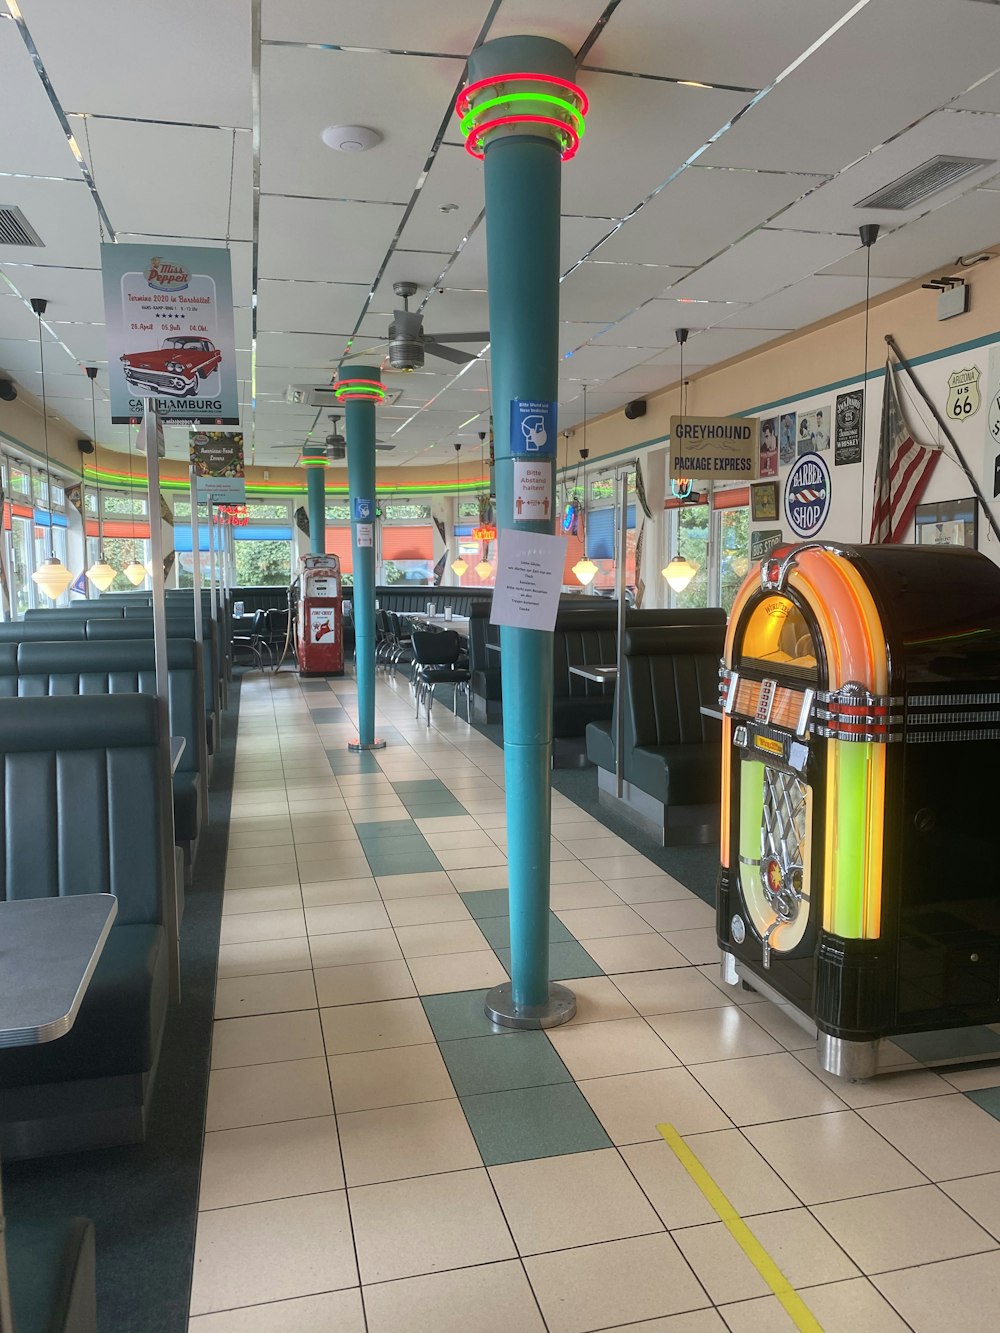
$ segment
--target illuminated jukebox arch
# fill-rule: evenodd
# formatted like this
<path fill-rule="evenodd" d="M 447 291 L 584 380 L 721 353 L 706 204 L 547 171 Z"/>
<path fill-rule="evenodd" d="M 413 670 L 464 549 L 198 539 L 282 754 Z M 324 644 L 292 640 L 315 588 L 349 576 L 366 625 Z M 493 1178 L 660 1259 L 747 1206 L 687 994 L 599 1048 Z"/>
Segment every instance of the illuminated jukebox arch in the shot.
<path fill-rule="evenodd" d="M 892 1033 L 919 1032 L 1000 1020 L 1000 896 L 992 890 L 997 838 L 971 834 L 960 856 L 969 876 L 958 885 L 949 873 L 965 817 L 990 825 L 984 789 L 1000 755 L 1000 571 L 985 557 L 960 548 L 838 547 L 816 542 L 775 551 L 745 583 L 731 612 L 722 667 L 723 759 L 718 928 L 726 980 L 747 980 L 818 1026 L 820 1060 L 830 1071 L 864 1077 L 877 1069 L 879 1039 Z M 946 765 L 948 792 L 933 784 L 937 765 Z"/>

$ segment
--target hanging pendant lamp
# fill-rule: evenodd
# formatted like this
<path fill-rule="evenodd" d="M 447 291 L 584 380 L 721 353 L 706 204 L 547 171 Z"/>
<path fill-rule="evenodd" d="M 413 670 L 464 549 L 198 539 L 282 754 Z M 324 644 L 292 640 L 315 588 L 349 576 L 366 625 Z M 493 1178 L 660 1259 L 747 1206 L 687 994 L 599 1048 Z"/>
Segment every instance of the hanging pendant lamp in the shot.
<path fill-rule="evenodd" d="M 52 485 L 49 450 L 46 391 L 44 361 L 42 317 L 47 307 L 47 299 L 33 298 L 30 303 L 37 318 L 38 326 L 42 405 L 49 519 L 50 556 L 31 576 L 34 583 L 46 596 L 55 601 L 62 595 L 73 580 L 72 574 L 55 555 L 54 542 L 52 500 Z"/>
<path fill-rule="evenodd" d="M 476 573 L 482 581 L 486 579 L 493 573 L 493 567 L 488 558 L 488 540 L 484 540 L 482 557 L 475 567 Z M 487 520 L 488 499 L 485 490 L 480 496 L 479 502 L 480 520 L 480 525 L 485 527 Z M 485 432 L 478 432 L 481 444 L 481 468 L 485 477 Z"/>
<path fill-rule="evenodd" d="M 98 558 L 86 571 L 86 577 L 99 591 L 103 592 L 109 589 L 117 575 L 117 571 L 107 561 L 103 546 L 103 514 L 98 462 L 95 381 L 99 370 L 96 366 L 85 367 L 91 386 L 93 431 L 92 440 L 94 447 L 94 464 L 97 475 L 98 539 Z"/>
<path fill-rule="evenodd" d="M 456 442 L 454 446 L 456 453 L 456 519 L 460 500 L 460 468 L 459 455 L 462 443 Z M 460 554 L 451 564 L 451 569 L 459 579 L 466 573 L 469 567 L 467 563 Z"/>
<path fill-rule="evenodd" d="M 583 466 L 582 500 L 583 540 L 584 549 L 582 557 L 572 566 L 572 573 L 585 588 L 591 584 L 599 571 L 599 567 L 589 557 L 587 553 L 588 531 L 587 514 L 588 496 L 586 472 L 586 464 L 589 453 L 586 443 L 587 419 L 587 384 L 583 385 L 584 408 L 583 421 L 583 446 L 579 451 Z"/>
<path fill-rule="evenodd" d="M 137 560 L 135 550 L 135 520 L 132 446 L 130 437 L 129 442 L 129 494 L 132 530 L 132 559 L 122 572 L 133 586 L 137 587 L 144 582 L 147 576 L 146 568 Z"/>
<path fill-rule="evenodd" d="M 689 585 L 697 573 L 699 567 L 678 552 L 660 572 L 675 593 L 683 592 Z M 681 416 L 686 415 L 687 403 L 687 384 L 684 378 L 683 365 L 684 346 L 688 337 L 688 330 L 684 328 L 675 330 L 676 340 L 680 348 Z M 688 479 L 675 479 L 670 483 L 674 497 L 683 500 L 690 497 L 693 487 L 693 481 Z"/>

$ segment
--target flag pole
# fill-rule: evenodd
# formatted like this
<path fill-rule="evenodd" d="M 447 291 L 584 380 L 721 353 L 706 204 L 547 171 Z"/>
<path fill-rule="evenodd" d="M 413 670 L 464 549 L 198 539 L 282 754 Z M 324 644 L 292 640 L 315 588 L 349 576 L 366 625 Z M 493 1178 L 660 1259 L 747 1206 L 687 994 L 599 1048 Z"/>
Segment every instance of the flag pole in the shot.
<path fill-rule="evenodd" d="M 995 537 L 1000 541 L 1000 527 L 987 501 L 947 423 L 922 385 L 892 334 L 885 334 L 885 341 L 897 359 L 898 363 L 906 372 L 914 387 L 927 406 L 945 437 L 953 449 L 954 454 L 978 500 Z"/>

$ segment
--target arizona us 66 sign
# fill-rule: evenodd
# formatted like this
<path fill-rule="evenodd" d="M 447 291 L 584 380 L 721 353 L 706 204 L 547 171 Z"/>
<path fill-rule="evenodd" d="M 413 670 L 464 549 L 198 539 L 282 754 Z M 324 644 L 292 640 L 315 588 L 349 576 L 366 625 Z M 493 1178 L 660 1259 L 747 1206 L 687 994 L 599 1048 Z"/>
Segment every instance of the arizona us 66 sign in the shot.
<path fill-rule="evenodd" d="M 793 532 L 800 538 L 810 538 L 818 533 L 828 517 L 831 502 L 832 488 L 829 470 L 823 458 L 818 453 L 807 453 L 797 459 L 786 480 L 784 492 L 784 506 L 786 519 Z"/>

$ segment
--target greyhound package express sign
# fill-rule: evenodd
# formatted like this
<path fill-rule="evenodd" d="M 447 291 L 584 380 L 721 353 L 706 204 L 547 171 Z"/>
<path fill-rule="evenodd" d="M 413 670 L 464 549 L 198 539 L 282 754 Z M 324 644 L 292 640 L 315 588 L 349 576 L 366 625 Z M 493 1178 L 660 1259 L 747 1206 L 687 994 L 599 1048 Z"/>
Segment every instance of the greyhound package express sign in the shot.
<path fill-rule="evenodd" d="M 239 425 L 230 251 L 223 248 L 127 244 L 103 244 L 101 250 L 112 416 L 114 423 L 126 423 L 142 418 L 145 400 L 152 400 L 163 421 L 226 425 Z"/>

